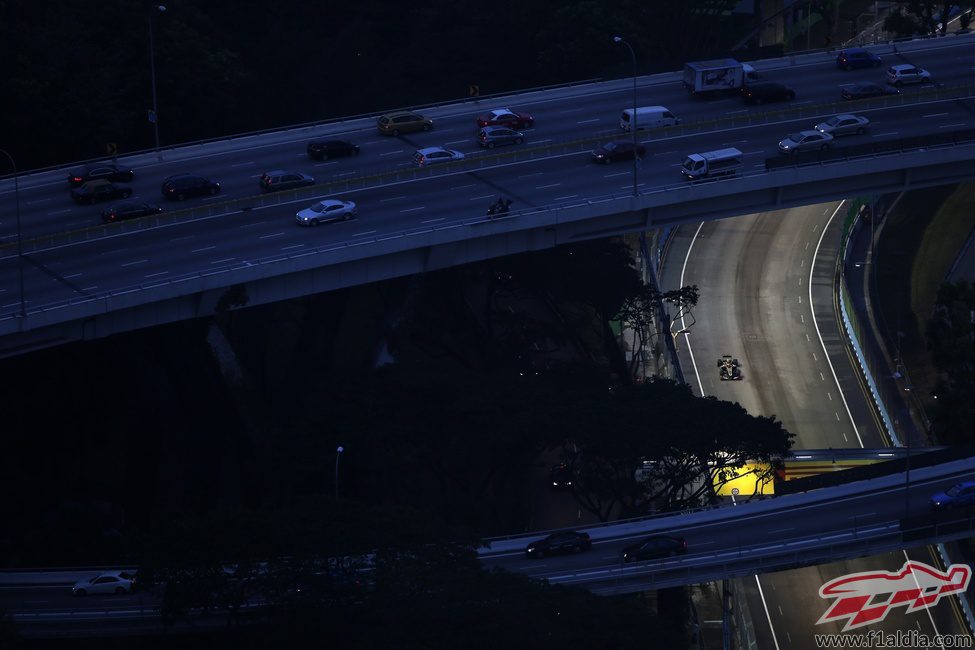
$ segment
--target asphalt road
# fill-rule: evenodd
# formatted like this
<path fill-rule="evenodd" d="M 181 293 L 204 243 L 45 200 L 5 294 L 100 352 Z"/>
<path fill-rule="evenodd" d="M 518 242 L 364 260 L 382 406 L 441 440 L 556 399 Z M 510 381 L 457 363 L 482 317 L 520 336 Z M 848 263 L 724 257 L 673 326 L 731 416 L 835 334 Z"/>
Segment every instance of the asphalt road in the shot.
<path fill-rule="evenodd" d="M 508 99 L 430 109 L 436 124 L 431 132 L 391 138 L 378 135 L 371 119 L 259 135 L 165 151 L 162 162 L 147 154 L 120 161 L 136 168 L 133 200 L 161 203 L 160 182 L 171 173 L 192 172 L 220 180 L 224 191 L 216 197 L 163 205 L 169 210 L 258 195 L 257 179 L 263 171 L 279 168 L 310 173 L 321 183 L 380 174 L 383 186 L 347 192 L 323 185 L 322 194 L 357 201 L 360 219 L 307 230 L 294 225 L 294 213 L 322 196 L 282 194 L 269 206 L 257 203 L 247 212 L 184 215 L 172 224 L 147 220 L 135 227 L 100 229 L 100 206 L 77 206 L 69 199 L 64 169 L 22 177 L 19 200 L 23 235 L 28 240 L 67 231 L 76 233 L 28 255 L 23 271 L 27 309 L 81 296 L 165 281 L 329 246 L 355 244 L 378 236 L 481 216 L 499 194 L 514 199 L 513 209 L 550 205 L 627 192 L 633 185 L 629 162 L 600 167 L 589 162 L 589 150 L 598 142 L 627 138 L 618 129 L 619 112 L 631 102 L 629 85 L 621 81 L 529 94 Z M 743 150 L 746 170 L 763 168 L 765 158 L 779 156 L 775 144 L 788 133 L 807 128 L 838 111 L 854 110 L 871 118 L 873 128 L 865 135 L 842 138 L 836 146 L 965 128 L 972 118 L 963 102 L 934 100 L 938 85 L 968 84 L 974 57 L 968 36 L 903 45 L 898 56 L 883 48 L 885 63 L 914 61 L 932 70 L 936 81 L 901 106 L 901 98 L 857 106 L 837 103 L 838 85 L 859 80 L 881 80 L 884 68 L 847 72 L 836 70 L 830 55 L 762 62 L 756 66 L 768 79 L 788 82 L 799 94 L 793 103 L 749 107 L 733 96 L 704 101 L 689 97 L 672 73 L 642 79 L 638 103 L 665 105 L 684 120 L 684 126 L 665 132 L 641 132 L 649 151 L 639 170 L 639 185 L 645 189 L 683 183 L 678 167 L 688 153 L 730 146 Z M 504 104 L 533 113 L 537 121 L 525 145 L 481 152 L 474 142 L 473 114 Z M 412 153 L 416 148 L 440 144 L 469 153 L 470 165 L 439 172 L 412 171 Z M 327 135 L 352 139 L 363 148 L 358 157 L 317 163 L 305 157 L 304 143 Z M 18 310 L 20 297 L 14 248 L 6 247 L 0 259 L 0 313 Z M 0 187 L 0 243 L 16 241 L 13 184 L 6 180 Z"/>
<path fill-rule="evenodd" d="M 696 283 L 700 288 L 700 300 L 689 333 L 679 339 L 685 378 L 698 392 L 741 403 L 751 414 L 773 416 L 796 435 L 796 449 L 880 447 L 889 446 L 845 346 L 836 315 L 832 282 L 845 206 L 833 217 L 838 204 L 826 204 L 682 227 L 670 250 L 662 281 L 665 289 Z M 761 648 L 815 648 L 814 633 L 840 632 L 840 624 L 815 624 L 830 604 L 818 596 L 819 587 L 834 578 L 857 571 L 899 569 L 908 558 L 902 552 L 758 576 L 742 582 Z M 967 633 L 956 601 L 950 598 L 929 611 L 906 614 L 903 608 L 893 609 L 885 620 L 868 628 L 891 632 L 916 628 L 926 634 Z M 719 381 L 715 359 L 729 353 L 743 362 L 744 381 Z M 928 549 L 918 549 L 910 557 L 938 567 L 939 563 Z M 790 526 L 784 525 L 772 535 L 788 535 Z"/>

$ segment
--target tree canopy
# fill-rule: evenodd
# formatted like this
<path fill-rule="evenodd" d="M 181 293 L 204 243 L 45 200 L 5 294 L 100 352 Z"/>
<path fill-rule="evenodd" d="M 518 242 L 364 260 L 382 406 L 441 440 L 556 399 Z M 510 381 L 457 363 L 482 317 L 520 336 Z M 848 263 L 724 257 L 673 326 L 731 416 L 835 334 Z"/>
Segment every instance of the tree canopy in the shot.
<path fill-rule="evenodd" d="M 936 431 L 942 441 L 956 444 L 972 441 L 972 424 L 975 420 L 975 323 L 972 316 L 975 312 L 975 285 L 965 280 L 954 283 L 943 283 L 939 289 L 935 303 L 934 313 L 927 323 L 926 339 L 935 364 L 941 373 L 936 394 L 937 398 L 934 414 Z"/>

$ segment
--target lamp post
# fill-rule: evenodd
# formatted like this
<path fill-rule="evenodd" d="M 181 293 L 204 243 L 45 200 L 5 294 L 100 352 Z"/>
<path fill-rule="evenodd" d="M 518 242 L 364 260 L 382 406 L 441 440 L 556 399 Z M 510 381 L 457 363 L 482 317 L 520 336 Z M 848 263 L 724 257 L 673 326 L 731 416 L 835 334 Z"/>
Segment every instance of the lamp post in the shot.
<path fill-rule="evenodd" d="M 151 84 L 152 90 L 152 110 L 150 120 L 153 124 L 154 128 L 155 142 L 155 149 L 158 156 L 161 160 L 158 124 L 157 98 L 154 59 L 154 49 L 153 18 L 156 12 L 166 12 L 166 5 L 158 4 L 151 7 L 148 15 L 149 31 L 150 61 Z"/>
<path fill-rule="evenodd" d="M 20 316 L 26 319 L 24 284 L 22 242 L 21 219 L 19 207 L 19 183 L 16 165 L 11 155 L 5 150 L 0 149 L 0 153 L 4 154 L 10 162 L 14 172 L 15 204 L 15 208 L 17 235 L 17 246 L 18 268 L 20 296 Z"/>
<path fill-rule="evenodd" d="M 627 47 L 630 53 L 633 67 L 633 112 L 630 122 L 630 130 L 632 139 L 633 155 L 633 195 L 637 197 L 637 179 L 638 157 L 636 137 L 637 123 L 637 70 L 635 54 L 633 49 L 629 43 L 619 36 L 613 36 L 614 43 L 621 43 Z"/>
<path fill-rule="evenodd" d="M 336 449 L 337 453 L 335 465 L 335 499 L 338 500 L 339 496 L 339 462 L 341 455 L 344 451 L 344 447 L 339 445 Z"/>

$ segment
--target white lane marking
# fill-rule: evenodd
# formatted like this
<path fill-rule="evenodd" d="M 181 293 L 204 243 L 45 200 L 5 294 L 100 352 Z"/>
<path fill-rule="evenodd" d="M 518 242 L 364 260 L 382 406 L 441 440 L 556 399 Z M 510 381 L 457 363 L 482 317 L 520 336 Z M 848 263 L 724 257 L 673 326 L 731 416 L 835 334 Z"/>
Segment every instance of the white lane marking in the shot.
<path fill-rule="evenodd" d="M 898 135 L 898 132 L 885 132 L 887 133 L 872 134 L 871 137 L 874 138 L 891 136 Z"/>
<path fill-rule="evenodd" d="M 253 165 L 256 163 L 253 161 L 247 161 L 249 162 L 238 163 L 232 164 L 231 167 L 239 167 Z"/>
<path fill-rule="evenodd" d="M 425 206 L 418 206 L 420 207 L 411 208 L 400 210 L 401 213 L 416 211 L 422 210 L 425 209 Z"/>
<path fill-rule="evenodd" d="M 237 258 L 223 258 L 225 259 L 216 260 L 209 262 L 212 264 L 218 264 L 235 260 Z"/>
<path fill-rule="evenodd" d="M 829 401 L 832 401 L 831 391 L 827 391 L 827 397 Z"/>
<path fill-rule="evenodd" d="M 949 124 L 941 125 L 937 128 L 953 128 L 967 126 L 967 124 L 963 123 L 955 123 L 953 124 Z"/>
<path fill-rule="evenodd" d="M 566 200 L 571 198 L 575 198 L 579 195 L 568 195 L 566 196 L 556 197 L 552 200 L 559 201 Z"/>
<path fill-rule="evenodd" d="M 192 235 L 186 235 L 188 236 L 183 236 L 169 239 L 168 241 L 172 243 L 173 242 L 179 241 L 192 238 L 195 237 Z"/>
<path fill-rule="evenodd" d="M 825 377 L 821 371 L 820 374 L 819 372 L 822 381 L 825 381 Z"/>
<path fill-rule="evenodd" d="M 62 210 L 45 213 L 49 216 L 50 216 L 69 213 L 73 211 L 72 209 L 64 209 Z"/>
<path fill-rule="evenodd" d="M 474 187 L 478 184 L 473 184 L 457 185 L 452 187 L 452 190 L 456 190 L 465 189 L 469 188 Z"/>
<path fill-rule="evenodd" d="M 378 231 L 374 230 L 369 230 L 371 231 L 366 231 L 359 233 L 354 233 L 352 236 L 354 237 L 372 234 Z"/>
<path fill-rule="evenodd" d="M 624 171 L 626 172 L 621 172 L 609 174 L 605 174 L 603 178 L 609 178 L 623 176 L 628 175 L 632 175 L 632 171 Z"/>
<path fill-rule="evenodd" d="M 380 203 L 397 200 L 405 199 L 406 198 L 405 194 L 400 196 L 392 197 L 380 200 Z"/>
<path fill-rule="evenodd" d="M 582 125 L 580 124 L 585 124 L 594 123 L 600 121 L 600 119 L 598 118 L 593 118 L 595 119 L 590 119 L 586 120 L 578 121 L 575 123 Z"/>
<path fill-rule="evenodd" d="M 283 236 L 285 232 L 279 232 L 277 233 L 269 234 L 261 236 L 260 235 L 260 239 L 272 238 L 273 237 Z"/>
<path fill-rule="evenodd" d="M 547 185 L 540 186 L 536 186 L 536 190 L 550 189 L 551 188 L 557 187 L 561 185 L 561 183 L 556 183 Z"/>
<path fill-rule="evenodd" d="M 534 176 L 543 175 L 543 172 L 533 172 L 535 173 L 531 173 L 517 176 L 519 179 L 524 178 L 526 178 L 530 176 Z"/>
<path fill-rule="evenodd" d="M 769 626 L 769 630 L 776 650 L 780 649 L 772 622 L 767 604 L 758 575 L 756 575 L 755 578 L 757 587 Z"/>
<path fill-rule="evenodd" d="M 940 113 L 923 115 L 922 117 L 925 118 L 940 117 L 949 115 L 948 111 L 943 113 Z"/>
<path fill-rule="evenodd" d="M 63 276 L 66 279 L 72 279 L 78 277 L 82 275 L 83 274 L 79 272 L 74 274 Z"/>
<path fill-rule="evenodd" d="M 43 199 L 38 199 L 30 200 L 25 202 L 26 205 L 30 206 L 41 203 L 50 201 L 52 199 L 46 198 L 41 198 Z"/>
<path fill-rule="evenodd" d="M 287 247 L 283 247 L 279 250 L 286 250 L 298 248 L 301 248 L 305 246 L 304 244 L 294 244 L 296 245 L 285 246 Z"/>
<path fill-rule="evenodd" d="M 132 266 L 140 264 L 148 263 L 148 259 L 143 259 L 141 260 L 135 261 L 127 263 L 125 263 L 121 265 L 124 269 L 124 267 Z"/>
<path fill-rule="evenodd" d="M 470 198 L 469 201 L 484 200 L 482 199 L 493 198 L 495 194 L 490 194 L 488 195 L 483 195 L 475 197 Z"/>
<path fill-rule="evenodd" d="M 791 531 L 796 529 L 793 527 L 788 527 L 790 528 L 777 529 L 773 530 L 769 530 L 768 533 L 771 534 L 786 532 Z"/>
<path fill-rule="evenodd" d="M 198 249 L 195 249 L 190 252 L 195 253 L 203 252 L 209 250 L 215 249 L 216 248 L 215 244 L 210 246 Z"/>
<path fill-rule="evenodd" d="M 685 341 L 691 360 L 695 376 L 697 378 L 699 390 L 699 396 L 703 397 L 705 394 L 692 349 L 690 341 L 690 333 L 686 331 L 685 315 L 681 315 L 681 328 L 684 332 Z M 681 287 L 685 286 L 684 279 L 687 265 L 695 242 L 700 235 L 704 222 L 701 222 L 698 227 L 692 239 L 687 251 L 682 267 L 679 286 Z"/>
<path fill-rule="evenodd" d="M 455 145 L 467 143 L 468 141 L 469 140 L 465 139 L 464 140 L 450 141 L 443 143 L 446 145 Z"/>
<path fill-rule="evenodd" d="M 405 153 L 405 150 L 399 150 L 392 152 L 382 153 L 378 154 L 382 157 L 385 156 L 393 155 L 397 155 Z"/>
<path fill-rule="evenodd" d="M 327 161 L 323 162 L 319 162 L 314 164 L 313 166 L 318 167 L 337 165 L 339 163 L 336 161 Z M 299 156 L 304 156 L 304 154 L 296 154 Z"/>
<path fill-rule="evenodd" d="M 839 393 L 854 432 L 861 447 L 864 448 L 863 442 L 858 430 L 851 412 L 839 383 L 835 370 L 826 350 L 825 344 L 813 312 L 812 283 L 814 269 L 816 265 L 815 261 L 818 254 L 827 230 L 830 224 L 842 208 L 846 201 L 845 200 L 840 202 L 823 228 L 812 257 L 808 285 L 808 294 L 810 307 L 810 311 L 817 336 L 824 351 L 824 356 L 831 371 L 832 376 Z"/>
<path fill-rule="evenodd" d="M 442 221 L 446 218 L 438 218 L 434 219 L 422 221 L 421 220 L 421 224 L 427 224 L 436 222 L 441 221 Z"/>
<path fill-rule="evenodd" d="M 163 272 L 159 272 L 150 274 L 144 276 L 146 279 L 159 276 L 164 275 L 169 273 L 169 271 L 161 271 Z"/>

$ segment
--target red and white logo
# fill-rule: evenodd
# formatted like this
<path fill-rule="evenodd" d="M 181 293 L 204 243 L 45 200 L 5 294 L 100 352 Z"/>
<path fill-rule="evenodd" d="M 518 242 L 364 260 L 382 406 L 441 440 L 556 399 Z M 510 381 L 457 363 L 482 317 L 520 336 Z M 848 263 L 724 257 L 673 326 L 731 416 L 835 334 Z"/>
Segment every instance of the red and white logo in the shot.
<path fill-rule="evenodd" d="M 937 604 L 943 596 L 966 590 L 971 577 L 971 567 L 963 564 L 952 564 L 946 573 L 921 562 L 907 561 L 898 572 L 877 571 L 848 574 L 830 581 L 819 588 L 819 594 L 823 599 L 838 598 L 817 622 L 817 624 L 848 619 L 842 629 L 843 632 L 883 620 L 892 608 L 906 605 L 908 613 L 930 608 Z"/>

